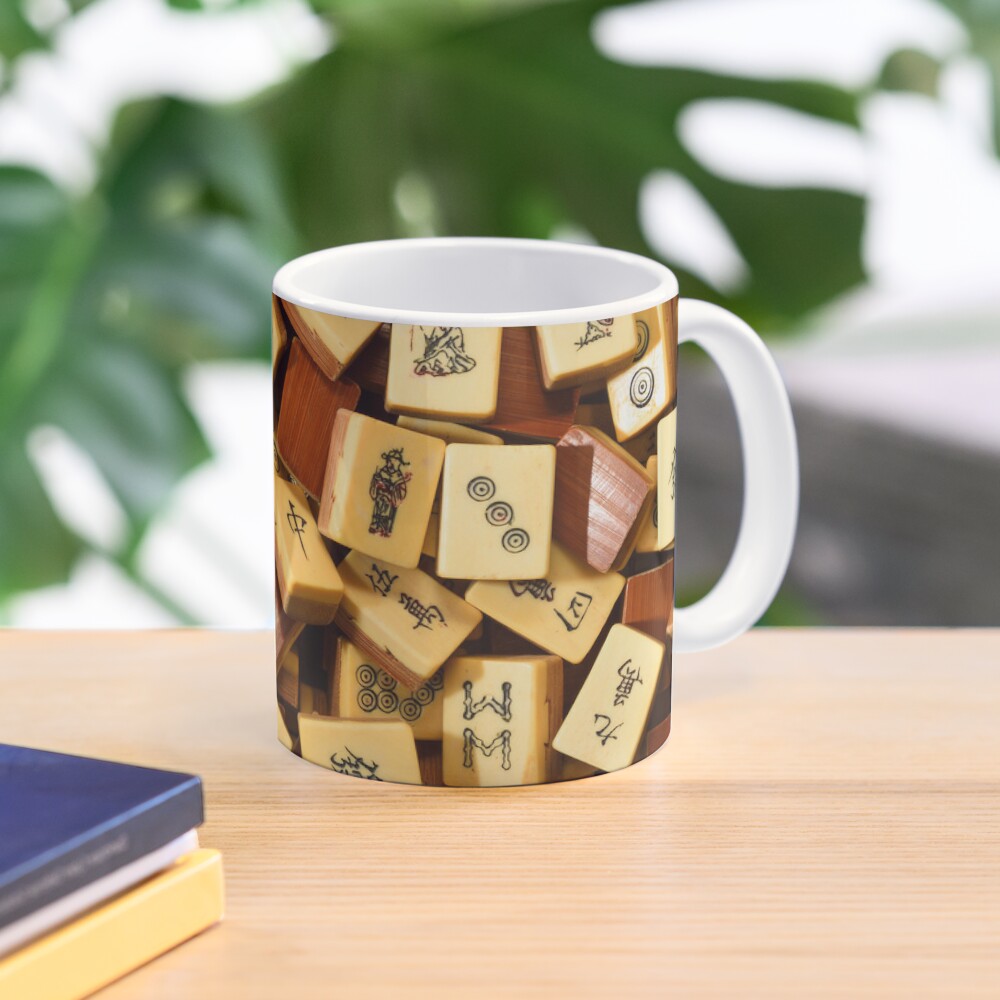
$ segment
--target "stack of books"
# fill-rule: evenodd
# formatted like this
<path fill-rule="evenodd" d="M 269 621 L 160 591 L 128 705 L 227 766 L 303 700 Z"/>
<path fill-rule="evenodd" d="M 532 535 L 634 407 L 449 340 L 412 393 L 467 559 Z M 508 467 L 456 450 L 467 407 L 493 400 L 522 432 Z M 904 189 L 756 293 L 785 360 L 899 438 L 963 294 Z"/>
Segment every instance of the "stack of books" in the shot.
<path fill-rule="evenodd" d="M 204 819 L 202 784 L 195 776 L 0 744 L 0 997 L 30 1000 L 73 1000 L 87 996 L 218 922 L 223 913 L 223 879 L 220 853 L 199 848 L 197 829 Z"/>

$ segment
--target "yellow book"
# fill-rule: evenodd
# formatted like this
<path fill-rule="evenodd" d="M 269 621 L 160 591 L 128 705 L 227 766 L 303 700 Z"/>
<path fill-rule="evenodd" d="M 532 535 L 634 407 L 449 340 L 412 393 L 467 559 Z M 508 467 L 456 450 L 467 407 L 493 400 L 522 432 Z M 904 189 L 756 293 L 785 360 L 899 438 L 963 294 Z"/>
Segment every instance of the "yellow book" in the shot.
<path fill-rule="evenodd" d="M 184 857 L 158 875 L 0 961 L 0 997 L 39 1000 L 78 1000 L 91 994 L 192 937 L 221 919 L 223 912 L 223 879 L 221 855 L 215 850 L 199 849 Z"/>

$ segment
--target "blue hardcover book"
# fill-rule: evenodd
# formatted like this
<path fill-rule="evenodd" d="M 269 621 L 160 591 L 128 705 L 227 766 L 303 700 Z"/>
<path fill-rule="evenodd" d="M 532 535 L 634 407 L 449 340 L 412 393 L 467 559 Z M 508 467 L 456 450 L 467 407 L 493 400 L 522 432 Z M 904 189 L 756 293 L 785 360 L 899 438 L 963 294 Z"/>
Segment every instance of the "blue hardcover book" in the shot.
<path fill-rule="evenodd" d="M 196 828 L 204 821 L 202 784 L 196 776 L 0 744 L 0 929 L 158 849 Z"/>

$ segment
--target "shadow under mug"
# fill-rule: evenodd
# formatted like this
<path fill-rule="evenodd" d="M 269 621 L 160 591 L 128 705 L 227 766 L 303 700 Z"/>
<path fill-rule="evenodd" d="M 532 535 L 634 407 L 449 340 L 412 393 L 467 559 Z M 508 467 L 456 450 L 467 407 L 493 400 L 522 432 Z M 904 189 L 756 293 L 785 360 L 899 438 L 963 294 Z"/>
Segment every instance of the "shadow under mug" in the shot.
<path fill-rule="evenodd" d="M 773 360 L 747 324 L 710 303 L 679 299 L 676 277 L 661 263 L 612 249 L 547 241 L 481 238 L 436 238 L 377 242 L 332 248 L 292 260 L 275 276 L 272 301 L 275 471 L 276 653 L 279 737 L 290 751 L 341 774 L 372 780 L 459 787 L 504 786 L 552 782 L 618 770 L 654 752 L 670 729 L 672 655 L 724 643 L 750 626 L 770 604 L 791 553 L 798 503 L 797 452 L 788 400 Z M 733 395 L 744 452 L 744 510 L 734 553 L 721 579 L 704 599 L 675 613 L 673 605 L 677 345 L 699 343 L 721 368 Z"/>

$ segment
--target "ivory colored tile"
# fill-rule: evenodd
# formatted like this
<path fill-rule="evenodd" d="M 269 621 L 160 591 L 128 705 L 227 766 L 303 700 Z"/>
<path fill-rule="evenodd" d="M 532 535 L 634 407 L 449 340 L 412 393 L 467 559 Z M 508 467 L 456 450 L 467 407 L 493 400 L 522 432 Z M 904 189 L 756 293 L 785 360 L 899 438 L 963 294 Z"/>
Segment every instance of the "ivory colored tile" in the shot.
<path fill-rule="evenodd" d="M 655 692 L 664 652 L 664 644 L 624 625 L 616 624 L 610 630 L 606 640 L 553 742 L 553 747 L 561 753 L 605 771 L 617 770 L 632 763 L 645 732 L 646 720 Z"/>
<path fill-rule="evenodd" d="M 274 518 L 277 578 L 284 611 L 292 618 L 309 624 L 326 625 L 333 620 L 343 590 L 339 574 L 318 529 L 306 496 L 299 487 L 275 475 L 275 513 Z"/>
<path fill-rule="evenodd" d="M 302 758 L 344 775 L 370 780 L 422 784 L 413 733 L 409 726 L 401 721 L 361 721 L 317 716 L 299 715 L 299 735 Z"/>
<path fill-rule="evenodd" d="M 357 645 L 341 637 L 338 641 L 334 678 L 335 694 L 332 707 L 334 714 L 339 717 L 363 720 L 400 720 L 411 726 L 415 739 L 422 740 L 440 739 L 442 734 L 443 673 L 440 669 L 423 685 L 412 691 L 402 686 L 394 677 L 365 655 Z"/>
<path fill-rule="evenodd" d="M 481 445 L 452 444 L 447 447 L 442 480 L 441 520 L 436 569 L 439 576 L 462 579 L 531 579 L 544 576 L 548 570 L 551 538 L 556 455 L 553 445 L 509 445 L 501 448 Z"/>
<path fill-rule="evenodd" d="M 657 471 L 657 519 L 658 547 L 661 551 L 674 545 L 675 526 L 676 462 L 677 458 L 676 443 L 676 409 L 659 421 L 657 435 L 658 466 Z"/>
<path fill-rule="evenodd" d="M 571 663 L 579 663 L 591 649 L 625 585 L 625 578 L 617 573 L 602 574 L 593 569 L 558 543 L 552 544 L 549 572 L 543 578 L 514 581 L 477 581 L 467 589 L 465 599 L 491 618 L 539 646 Z"/>
<path fill-rule="evenodd" d="M 639 530 L 652 505 L 654 482 L 643 466 L 618 444 L 596 428 L 574 426 L 563 436 L 557 447 L 554 536 L 600 573 L 621 568 L 631 555 Z"/>
<path fill-rule="evenodd" d="M 323 534 L 348 547 L 404 567 L 413 568 L 419 561 L 444 457 L 445 446 L 442 441 L 356 413 L 343 412 L 336 418 L 331 436 L 318 525 Z"/>
<path fill-rule="evenodd" d="M 556 391 L 547 391 L 541 373 L 534 328 L 522 327 L 509 327 L 503 329 L 497 408 L 493 418 L 485 424 L 487 428 L 524 439 L 554 442 L 573 424 L 580 396 L 580 388 L 569 388 Z"/>
<path fill-rule="evenodd" d="M 331 435 L 336 416 L 343 410 L 354 410 L 360 398 L 360 388 L 348 378 L 330 381 L 312 360 L 300 341 L 294 340 L 291 345 L 281 391 L 281 399 L 276 432 L 276 447 L 283 462 L 293 476 L 311 496 L 318 497 L 322 488 Z"/>
<path fill-rule="evenodd" d="M 332 380 L 337 379 L 345 368 L 375 334 L 381 323 L 340 317 L 313 310 L 282 300 L 284 311 L 294 330 L 326 377 Z"/>
<path fill-rule="evenodd" d="M 635 319 L 638 343 L 631 365 L 607 379 L 607 392 L 616 436 L 619 441 L 630 439 L 655 422 L 671 402 L 673 351 L 667 332 L 667 312 L 664 304 L 636 314 Z"/>
<path fill-rule="evenodd" d="M 570 386 L 579 386 L 610 374 L 628 364 L 635 355 L 638 343 L 635 320 L 632 315 L 583 323 L 552 326 L 538 326 L 537 331 L 540 362 L 544 383 L 548 389 Z"/>
<path fill-rule="evenodd" d="M 484 656 L 460 656 L 449 660 L 445 667 L 442 754 L 444 784 L 451 786 L 503 786 L 539 783 L 548 780 L 551 734 L 554 728 L 553 718 L 561 712 L 561 661 L 553 656 L 492 657 Z"/>
<path fill-rule="evenodd" d="M 502 329 L 392 325 L 388 377 L 385 396 L 386 409 L 393 412 L 472 420 L 489 420 L 496 411 Z"/>
<path fill-rule="evenodd" d="M 335 620 L 341 631 L 367 655 L 405 686 L 413 690 L 425 683 L 481 622 L 481 613 L 422 570 L 402 568 L 353 550 L 339 565 L 345 591 Z"/>
<path fill-rule="evenodd" d="M 457 443 L 493 445 L 504 445 L 503 438 L 477 428 L 455 423 L 410 416 L 405 414 L 398 417 L 397 426 L 416 431 L 430 436 L 439 438 L 448 444 Z"/>

